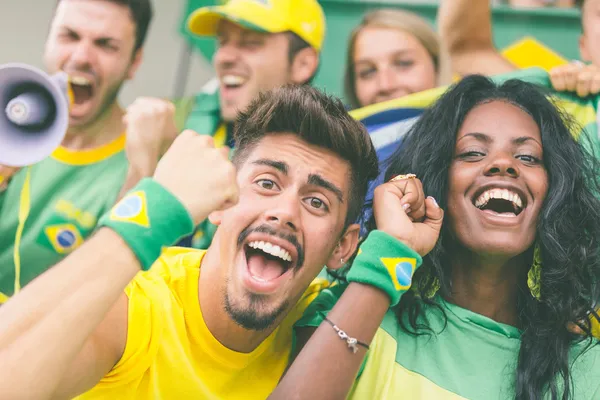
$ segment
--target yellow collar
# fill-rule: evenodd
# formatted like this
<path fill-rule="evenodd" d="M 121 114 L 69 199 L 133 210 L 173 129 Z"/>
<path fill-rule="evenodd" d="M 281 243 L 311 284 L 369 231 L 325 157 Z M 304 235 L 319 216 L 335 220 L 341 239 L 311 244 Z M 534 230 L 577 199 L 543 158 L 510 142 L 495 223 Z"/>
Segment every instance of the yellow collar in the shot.
<path fill-rule="evenodd" d="M 71 150 L 61 146 L 56 149 L 52 154 L 51 157 L 56 160 L 63 163 L 73 165 L 87 165 L 99 162 L 106 159 L 123 150 L 125 146 L 126 137 L 124 133 L 111 142 L 97 148 L 86 150 Z"/>

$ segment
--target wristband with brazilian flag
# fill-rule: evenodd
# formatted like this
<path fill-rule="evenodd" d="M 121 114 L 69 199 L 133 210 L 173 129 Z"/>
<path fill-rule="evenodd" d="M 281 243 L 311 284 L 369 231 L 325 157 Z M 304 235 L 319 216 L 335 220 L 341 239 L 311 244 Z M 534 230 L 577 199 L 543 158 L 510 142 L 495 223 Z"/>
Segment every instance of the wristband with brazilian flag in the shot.
<path fill-rule="evenodd" d="M 189 213 L 177 198 L 152 178 L 144 178 L 106 214 L 99 220 L 98 227 L 107 227 L 119 234 L 128 245 L 141 263 L 142 270 L 148 270 L 160 255 L 163 247 L 174 245 L 183 237 L 192 233 L 194 228 L 194 223 Z"/>
<path fill-rule="evenodd" d="M 392 307 L 398 304 L 401 297 L 411 286 L 413 274 L 422 262 L 421 256 L 406 245 L 393 237 L 379 230 L 374 230 L 368 235 L 367 239 L 363 242 L 346 278 L 348 282 L 355 282 L 373 286 L 385 292 L 390 298 Z"/>

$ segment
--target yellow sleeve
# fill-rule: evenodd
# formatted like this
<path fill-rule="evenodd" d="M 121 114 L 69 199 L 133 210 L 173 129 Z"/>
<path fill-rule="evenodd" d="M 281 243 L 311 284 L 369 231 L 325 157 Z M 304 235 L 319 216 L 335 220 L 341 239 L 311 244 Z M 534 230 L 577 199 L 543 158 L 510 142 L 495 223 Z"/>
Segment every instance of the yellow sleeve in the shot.
<path fill-rule="evenodd" d="M 149 272 L 140 272 L 125 290 L 128 300 L 128 314 L 127 343 L 122 357 L 112 370 L 102 379 L 99 385 L 118 385 L 127 384 L 133 381 L 141 379 L 154 360 L 160 344 L 164 323 L 165 309 L 169 301 L 169 290 L 164 280 L 158 272 L 163 262 L 159 259 Z"/>

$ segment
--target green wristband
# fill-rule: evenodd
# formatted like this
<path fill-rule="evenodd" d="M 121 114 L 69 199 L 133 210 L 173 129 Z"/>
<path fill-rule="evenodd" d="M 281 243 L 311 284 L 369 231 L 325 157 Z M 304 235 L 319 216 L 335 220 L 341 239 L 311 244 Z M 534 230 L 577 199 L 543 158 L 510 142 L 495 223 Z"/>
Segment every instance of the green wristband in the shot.
<path fill-rule="evenodd" d="M 398 304 L 403 293 L 409 289 L 412 283 L 413 274 L 423 261 L 420 255 L 403 243 L 382 231 L 374 230 L 368 236 L 361 246 L 357 255 L 346 277 L 348 282 L 355 282 L 373 286 L 385 292 L 390 298 L 392 307 Z"/>
<path fill-rule="evenodd" d="M 144 178 L 122 199 L 107 213 L 99 219 L 98 227 L 107 227 L 118 233 L 129 246 L 140 262 L 143 270 L 148 270 L 160 255 L 164 246 L 174 245 L 183 237 L 192 233 L 194 228 L 194 223 L 189 213 L 177 198 L 156 181 L 150 178 Z"/>

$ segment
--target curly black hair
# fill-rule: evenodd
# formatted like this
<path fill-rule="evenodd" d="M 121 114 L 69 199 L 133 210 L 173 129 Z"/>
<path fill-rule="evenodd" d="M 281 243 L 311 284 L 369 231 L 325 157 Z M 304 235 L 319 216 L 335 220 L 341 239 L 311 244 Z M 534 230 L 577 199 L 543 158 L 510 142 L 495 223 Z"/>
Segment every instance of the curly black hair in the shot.
<path fill-rule="evenodd" d="M 549 394 L 552 399 L 572 399 L 572 386 L 569 363 L 569 352 L 576 341 L 588 341 L 587 350 L 592 344 L 590 324 L 586 317 L 597 300 L 600 280 L 600 202 L 597 196 L 600 191 L 598 161 L 582 143 L 589 136 L 582 134 L 577 142 L 571 132 L 581 132 L 568 116 L 560 113 L 546 93 L 534 85 L 515 79 L 499 84 L 484 76 L 472 75 L 455 84 L 430 108 L 426 110 L 407 135 L 402 145 L 387 162 L 386 181 L 396 175 L 409 172 L 416 173 L 422 181 L 425 194 L 434 197 L 442 208 L 447 208 L 449 185 L 449 171 L 454 153 L 457 133 L 468 113 L 477 105 L 496 100 L 505 101 L 515 105 L 531 115 L 540 130 L 544 152 L 544 165 L 548 174 L 549 188 L 539 216 L 536 238 L 542 260 L 540 301 L 533 297 L 527 287 L 527 277 L 524 273 L 519 285 L 518 316 L 522 333 L 520 350 L 514 384 L 516 400 L 540 400 Z M 451 273 L 448 261 L 453 255 L 453 237 L 448 224 L 444 224 L 439 240 L 433 250 L 423 258 L 423 264 L 415 273 L 412 290 L 406 293 L 395 310 L 399 323 L 405 331 L 415 335 L 431 333 L 423 323 L 417 323 L 425 307 L 436 307 L 443 312 L 434 299 L 429 299 L 427 295 L 439 281 L 439 293 L 445 297 L 450 295 Z M 567 329 L 568 323 L 583 320 L 584 336 L 576 336 Z M 368 223 L 368 230 L 375 229 L 375 222 L 372 216 Z M 533 258 L 533 248 L 525 256 Z"/>

